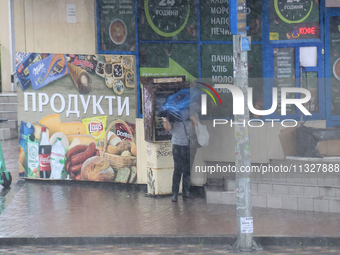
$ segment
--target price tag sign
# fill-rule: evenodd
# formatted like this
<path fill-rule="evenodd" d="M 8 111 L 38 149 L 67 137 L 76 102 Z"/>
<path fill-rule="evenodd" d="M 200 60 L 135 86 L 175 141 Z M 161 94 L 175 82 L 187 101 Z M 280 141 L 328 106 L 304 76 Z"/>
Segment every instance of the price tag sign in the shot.
<path fill-rule="evenodd" d="M 241 233 L 253 233 L 253 217 L 242 217 L 240 218 L 241 224 Z"/>

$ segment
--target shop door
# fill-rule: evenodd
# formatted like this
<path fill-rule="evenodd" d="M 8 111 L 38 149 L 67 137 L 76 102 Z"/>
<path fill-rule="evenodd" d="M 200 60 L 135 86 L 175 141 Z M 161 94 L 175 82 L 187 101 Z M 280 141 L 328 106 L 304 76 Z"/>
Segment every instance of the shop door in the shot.
<path fill-rule="evenodd" d="M 308 120 L 319 120 L 325 117 L 324 97 L 325 99 L 323 78 L 324 76 L 324 58 L 322 52 L 323 45 L 322 42 L 301 42 L 293 44 L 294 43 L 271 44 L 270 59 L 272 59 L 271 69 L 271 76 L 275 78 L 272 86 L 279 88 L 278 95 L 279 98 L 277 111 L 270 117 L 277 119 L 285 119 L 289 118 L 303 121 L 307 119 L 307 116 L 303 115 L 300 110 L 293 105 L 289 105 L 287 108 L 287 115 L 281 115 L 280 108 L 280 88 L 285 87 L 300 87 L 308 89 L 311 93 L 311 99 L 308 103 L 304 105 L 306 108 L 312 115 L 308 117 Z M 288 97 L 300 97 L 300 94 L 289 94 Z M 272 94 L 268 97 L 271 98 Z"/>
<path fill-rule="evenodd" d="M 329 8 L 326 10 L 325 21 L 325 61 L 326 93 L 326 111 L 327 127 L 335 126 L 340 124 L 340 8 Z"/>

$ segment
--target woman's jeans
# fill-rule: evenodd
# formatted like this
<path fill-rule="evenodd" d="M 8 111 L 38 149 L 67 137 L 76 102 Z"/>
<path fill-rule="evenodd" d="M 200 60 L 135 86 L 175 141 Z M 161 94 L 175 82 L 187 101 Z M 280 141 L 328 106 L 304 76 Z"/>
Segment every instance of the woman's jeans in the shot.
<path fill-rule="evenodd" d="M 190 172 L 194 159 L 196 152 L 197 149 L 194 149 L 187 146 L 175 145 L 173 145 L 173 149 L 174 169 L 173 176 L 172 193 L 174 194 L 178 194 L 181 177 L 183 173 L 183 177 L 182 188 L 183 193 L 188 193 L 190 190 Z"/>

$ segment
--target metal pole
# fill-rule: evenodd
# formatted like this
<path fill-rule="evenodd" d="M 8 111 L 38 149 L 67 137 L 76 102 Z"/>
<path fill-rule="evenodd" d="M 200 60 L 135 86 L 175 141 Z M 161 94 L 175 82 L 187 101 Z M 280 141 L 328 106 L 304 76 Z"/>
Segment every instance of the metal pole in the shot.
<path fill-rule="evenodd" d="M 11 90 L 12 92 L 16 92 L 17 91 L 15 75 L 14 75 L 16 71 L 16 60 L 15 41 L 15 37 L 14 18 L 14 0 L 8 0 L 9 14 L 9 31 L 10 39 L 9 37 L 10 43 L 10 55 L 11 73 L 11 81 L 12 79 Z M 12 75 L 13 76 L 15 77 L 12 78 Z"/>
<path fill-rule="evenodd" d="M 234 245 L 234 249 L 242 251 L 248 251 L 252 249 L 259 249 L 253 239 L 253 228 L 252 205 L 250 172 L 241 172 L 240 170 L 251 166 L 250 148 L 249 141 L 249 129 L 248 125 L 249 117 L 248 101 L 247 97 L 248 77 L 248 66 L 247 51 L 241 51 L 241 42 L 242 38 L 247 38 L 247 34 L 233 35 L 234 73 L 235 81 L 235 85 L 242 90 L 245 98 L 244 103 L 245 115 L 235 115 L 235 163 L 237 169 L 236 176 L 236 187 L 237 225 L 237 232 L 238 230 L 237 240 Z"/>

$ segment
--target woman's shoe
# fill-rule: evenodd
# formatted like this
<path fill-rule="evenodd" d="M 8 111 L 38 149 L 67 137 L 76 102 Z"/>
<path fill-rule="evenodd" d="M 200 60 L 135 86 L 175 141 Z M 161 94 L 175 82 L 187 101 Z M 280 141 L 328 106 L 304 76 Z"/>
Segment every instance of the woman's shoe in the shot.
<path fill-rule="evenodd" d="M 174 193 L 172 196 L 172 199 L 171 197 L 172 202 L 177 202 L 178 200 L 178 194 Z"/>
<path fill-rule="evenodd" d="M 183 198 L 186 199 L 194 199 L 194 198 L 193 194 L 192 196 L 190 192 L 184 192 L 183 194 Z"/>

